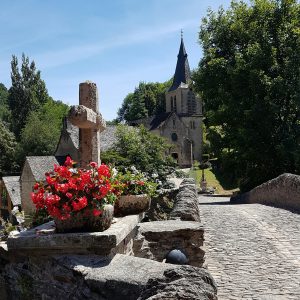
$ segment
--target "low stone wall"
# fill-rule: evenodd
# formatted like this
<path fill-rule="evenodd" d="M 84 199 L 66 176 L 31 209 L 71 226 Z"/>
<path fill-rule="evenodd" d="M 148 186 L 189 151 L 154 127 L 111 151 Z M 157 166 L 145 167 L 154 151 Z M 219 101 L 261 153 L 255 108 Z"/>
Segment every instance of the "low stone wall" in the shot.
<path fill-rule="evenodd" d="M 204 262 L 204 252 L 201 248 L 203 245 L 203 240 L 204 230 L 200 223 L 189 221 L 169 220 L 167 221 L 161 221 L 140 223 L 138 227 L 138 233 L 133 242 L 133 251 L 135 256 L 154 260 L 162 262 L 170 251 L 174 249 L 179 249 L 184 251 L 188 258 L 190 265 L 201 267 Z"/>
<path fill-rule="evenodd" d="M 103 299 L 118 300 L 125 299 L 129 300 L 144 299 L 163 299 L 170 295 L 175 296 L 167 299 L 217 299 L 216 295 L 217 291 L 215 282 L 212 277 L 206 270 L 189 266 L 182 266 L 172 265 L 126 255 L 117 254 L 112 260 L 95 255 L 74 255 L 32 258 L 22 262 L 7 264 L 0 269 L 0 292 L 1 300 L 33 300 L 67 299 L 80 300 L 84 299 L 97 300 Z"/>
<path fill-rule="evenodd" d="M 174 188 L 172 189 L 164 189 L 159 191 L 157 196 L 151 199 L 151 205 L 150 209 L 146 213 L 146 217 L 144 218 L 148 221 L 152 221 L 165 220 L 169 219 L 171 211 L 173 210 L 174 202 L 179 190 L 178 188 Z"/>
<path fill-rule="evenodd" d="M 179 188 L 179 191 L 176 197 L 173 209 L 170 215 L 170 219 L 179 219 L 183 221 L 195 221 L 200 222 L 200 214 L 198 204 L 197 192 L 194 178 L 185 178 L 182 182 Z"/>
<path fill-rule="evenodd" d="M 230 200 L 233 203 L 258 203 L 278 207 L 287 209 L 296 212 L 300 213 L 300 176 L 292 174 L 286 173 L 276 178 L 269 181 L 257 187 L 246 193 L 232 197 Z"/>

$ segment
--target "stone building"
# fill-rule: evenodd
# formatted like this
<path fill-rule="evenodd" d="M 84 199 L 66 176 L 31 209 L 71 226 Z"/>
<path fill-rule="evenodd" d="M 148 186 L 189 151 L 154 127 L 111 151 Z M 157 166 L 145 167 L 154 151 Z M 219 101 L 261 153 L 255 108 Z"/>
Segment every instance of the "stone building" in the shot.
<path fill-rule="evenodd" d="M 177 63 L 172 85 L 165 94 L 166 100 L 166 104 L 165 113 L 134 121 L 131 125 L 143 124 L 147 128 L 154 133 L 166 138 L 173 146 L 170 152 L 173 158 L 177 161 L 179 166 L 184 166 L 188 167 L 192 165 L 193 160 L 201 161 L 202 155 L 202 104 L 200 99 L 191 88 L 191 74 L 186 51 L 184 44 L 182 37 L 177 59 Z"/>
<path fill-rule="evenodd" d="M 0 181 L 0 215 L 3 219 L 8 220 L 10 219 L 13 208 L 16 207 L 20 208 L 21 206 L 20 180 L 20 176 L 6 176 L 8 177 L 3 177 Z"/>
<path fill-rule="evenodd" d="M 33 187 L 36 182 L 43 181 L 45 180 L 45 173 L 53 170 L 54 164 L 58 164 L 58 162 L 54 156 L 27 156 L 23 167 L 22 172 L 20 179 L 21 193 L 21 202 L 22 208 L 26 213 L 30 213 L 35 211 L 35 207 L 33 203 L 30 198 L 31 192 L 33 191 Z"/>

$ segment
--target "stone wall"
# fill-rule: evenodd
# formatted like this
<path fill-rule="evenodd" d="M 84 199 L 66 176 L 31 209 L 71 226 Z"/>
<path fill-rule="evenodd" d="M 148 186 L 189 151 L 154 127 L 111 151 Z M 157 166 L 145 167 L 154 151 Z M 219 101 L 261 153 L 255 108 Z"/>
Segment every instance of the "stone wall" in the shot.
<path fill-rule="evenodd" d="M 212 300 L 216 299 L 217 287 L 212 277 L 205 269 L 188 266 L 180 266 L 160 263 L 146 259 L 117 254 L 112 260 L 94 255 L 75 255 L 31 258 L 21 262 L 2 265 L 0 271 L 0 292 L 1 300 L 48 300 L 52 299 L 56 300 L 67 299 L 80 300 L 84 299 L 99 300 L 117 300 L 155 299 L 195 299 Z M 166 298 L 167 294 L 172 297 Z"/>
<path fill-rule="evenodd" d="M 292 174 L 286 173 L 276 178 L 269 181 L 257 187 L 246 193 L 232 197 L 230 201 L 233 203 L 258 203 L 278 207 L 283 208 L 297 212 L 300 212 L 300 176 Z"/>
<path fill-rule="evenodd" d="M 170 220 L 166 221 L 161 221 L 140 223 L 138 227 L 138 233 L 133 242 L 133 251 L 135 256 L 154 260 L 162 262 L 170 251 L 174 249 L 179 249 L 186 253 L 188 260 L 188 264 L 199 267 L 203 266 L 204 260 L 204 251 L 200 248 L 203 246 L 204 234 L 204 230 L 200 223 L 188 221 Z"/>
<path fill-rule="evenodd" d="M 198 204 L 197 192 L 194 178 L 185 178 L 182 182 L 179 188 L 179 191 L 176 197 L 173 210 L 170 215 L 170 219 L 179 219 L 183 221 L 195 221 L 200 222 L 200 214 Z"/>

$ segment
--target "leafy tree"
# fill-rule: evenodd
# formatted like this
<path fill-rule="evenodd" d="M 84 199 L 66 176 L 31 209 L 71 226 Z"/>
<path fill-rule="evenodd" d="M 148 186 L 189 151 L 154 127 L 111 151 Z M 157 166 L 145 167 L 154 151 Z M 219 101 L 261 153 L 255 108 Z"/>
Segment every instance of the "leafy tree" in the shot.
<path fill-rule="evenodd" d="M 161 83 L 156 83 L 148 82 L 150 83 L 140 82 L 138 86 L 133 93 L 129 93 L 124 99 L 121 107 L 118 111 L 118 116 L 117 120 L 120 122 L 123 121 L 131 121 L 142 118 L 154 115 L 165 111 L 165 93 L 167 89 L 171 84 L 171 80 Z"/>
<path fill-rule="evenodd" d="M 26 155 L 53 155 L 57 145 L 60 135 L 63 117 L 67 114 L 68 106 L 59 101 L 55 101 L 50 99 L 37 111 L 33 111 L 29 116 L 26 124 L 21 133 L 19 149 L 18 153 L 20 162 L 22 162 Z"/>
<path fill-rule="evenodd" d="M 13 122 L 12 125 L 12 129 L 18 138 L 20 137 L 21 131 L 24 127 L 28 117 L 31 112 L 39 109 L 49 98 L 45 83 L 41 78 L 40 73 L 36 68 L 34 61 L 30 62 L 28 56 L 27 58 L 23 53 L 22 58 L 22 64 L 20 70 L 19 70 L 17 57 L 13 55 L 11 63 L 11 75 L 12 85 L 9 90 L 8 103 L 11 110 Z"/>
<path fill-rule="evenodd" d="M 300 27 L 300 4 L 295 0 L 252 0 L 250 6 L 243 2 L 232 2 L 228 11 L 221 8 L 217 12 L 209 11 L 207 17 L 203 19 L 199 39 L 203 46 L 204 55 L 194 76 L 195 86 L 202 94 L 206 110 L 206 120 L 211 147 L 217 154 L 223 166 L 227 165 L 235 168 L 235 176 L 244 192 L 265 181 L 275 177 L 284 172 L 300 173 L 300 167 Z M 233 171 L 226 169 L 227 174 Z"/>
<path fill-rule="evenodd" d="M 123 125 L 119 125 L 117 129 L 117 139 L 112 150 L 105 153 L 101 153 L 101 159 L 106 163 L 112 163 L 121 168 L 134 166 L 139 170 L 151 176 L 155 173 L 158 179 L 165 183 L 166 177 L 172 170 L 173 172 L 174 163 L 171 157 L 165 154 L 171 146 L 162 138 L 149 132 L 147 129 L 142 126 L 138 128 L 136 127 L 130 127 Z"/>
<path fill-rule="evenodd" d="M 17 145 L 14 135 L 4 124 L 0 119 L 0 154 L 1 152 L 0 159 L 0 174 L 1 178 L 2 176 L 10 174 L 14 172 L 17 167 L 15 160 L 16 145 Z"/>
<path fill-rule="evenodd" d="M 8 91 L 4 84 L 0 83 L 0 120 L 1 120 L 5 122 L 9 122 L 10 120 L 10 111 L 8 105 Z"/>

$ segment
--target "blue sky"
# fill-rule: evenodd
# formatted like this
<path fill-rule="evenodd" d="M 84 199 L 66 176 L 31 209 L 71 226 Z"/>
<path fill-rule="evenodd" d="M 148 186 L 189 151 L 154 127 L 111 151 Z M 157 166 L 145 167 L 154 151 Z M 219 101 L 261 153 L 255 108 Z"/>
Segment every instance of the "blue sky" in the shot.
<path fill-rule="evenodd" d="M 105 120 L 110 120 L 116 117 L 117 110 L 128 93 L 133 91 L 140 81 L 155 81 L 162 82 L 170 78 L 175 71 L 176 61 L 180 40 L 180 29 L 184 30 L 184 40 L 191 69 L 196 68 L 202 56 L 201 47 L 197 41 L 201 20 L 209 7 L 215 10 L 221 5 L 228 7 L 230 1 L 208 0 L 112 0 L 108 1 L 96 0 L 77 1 L 35 0 L 1 1 L 0 20 L 0 34 L 1 38 L 0 55 L 0 81 L 9 88 L 11 84 L 10 77 L 10 64 L 12 53 L 20 57 L 23 52 L 31 59 L 35 60 L 37 67 L 41 72 L 49 93 L 54 99 L 61 100 L 70 105 L 78 103 L 78 83 L 88 80 L 96 82 L 99 90 L 100 110 Z"/>

